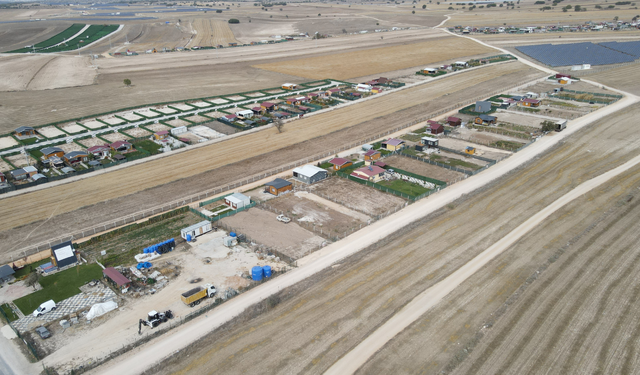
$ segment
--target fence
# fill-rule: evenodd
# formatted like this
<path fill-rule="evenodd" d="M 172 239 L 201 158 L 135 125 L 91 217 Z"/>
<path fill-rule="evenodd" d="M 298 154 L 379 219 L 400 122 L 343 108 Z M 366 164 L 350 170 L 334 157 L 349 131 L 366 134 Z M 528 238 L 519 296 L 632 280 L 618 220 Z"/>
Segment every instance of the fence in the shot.
<path fill-rule="evenodd" d="M 17 250 L 16 252 L 26 256 L 48 249 L 52 246 L 63 242 L 78 239 L 121 226 L 183 206 L 206 199 L 210 197 L 265 178 L 308 163 L 317 161 L 334 155 L 340 152 L 374 141 L 432 118 L 446 113 L 479 100 L 528 83 L 535 84 L 537 80 L 532 83 L 528 81 L 520 82 L 493 92 L 487 92 L 482 95 L 450 106 L 428 114 L 411 122 L 396 127 L 353 143 L 348 144 L 330 151 L 308 157 L 254 176 L 239 180 L 222 187 L 214 188 L 198 194 L 187 196 L 165 204 L 134 213 L 119 219 L 106 222 L 74 232 L 68 233 L 34 245 Z M 14 256 L 10 256 L 12 262 Z"/>
<path fill-rule="evenodd" d="M 473 158 L 491 163 L 495 163 L 497 161 L 496 160 L 479 156 L 474 154 L 470 155 L 463 152 L 441 146 L 439 146 L 439 150 L 440 149 L 447 152 L 453 153 L 467 157 L 469 157 L 469 156 Z"/>
<path fill-rule="evenodd" d="M 20 338 L 23 341 L 29 351 L 34 357 L 36 360 L 40 360 L 40 359 L 34 347 L 22 336 L 18 330 L 14 328 L 9 319 L 9 318 L 5 312 L 2 308 L 0 308 L 0 312 L 3 316 L 7 323 L 15 333 L 19 339 Z"/>
<path fill-rule="evenodd" d="M 436 162 L 429 159 L 427 159 L 412 155 L 404 153 L 400 153 L 397 155 L 401 156 L 406 157 L 423 162 L 436 166 L 447 169 L 467 175 L 474 175 L 473 171 L 463 169 Z"/>

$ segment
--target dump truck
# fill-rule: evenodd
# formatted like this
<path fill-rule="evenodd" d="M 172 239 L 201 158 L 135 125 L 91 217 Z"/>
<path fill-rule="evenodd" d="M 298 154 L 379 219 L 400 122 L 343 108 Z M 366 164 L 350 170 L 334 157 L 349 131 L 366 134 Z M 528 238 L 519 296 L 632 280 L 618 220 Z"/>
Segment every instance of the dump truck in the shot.
<path fill-rule="evenodd" d="M 181 297 L 182 301 L 187 305 L 191 307 L 200 304 L 201 300 L 205 298 L 209 298 L 213 297 L 216 293 L 216 288 L 210 284 L 206 284 L 206 285 L 195 288 L 188 291 L 182 294 Z"/>

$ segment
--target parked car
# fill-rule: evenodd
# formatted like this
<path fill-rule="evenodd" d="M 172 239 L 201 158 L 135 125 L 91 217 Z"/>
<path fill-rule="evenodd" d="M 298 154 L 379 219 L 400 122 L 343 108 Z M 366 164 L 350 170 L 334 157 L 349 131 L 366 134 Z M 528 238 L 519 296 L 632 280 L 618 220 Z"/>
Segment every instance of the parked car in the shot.
<path fill-rule="evenodd" d="M 35 329 L 36 333 L 40 334 L 39 335 L 42 339 L 46 339 L 50 337 L 51 335 L 50 331 L 47 330 L 44 326 L 40 326 Z"/>
<path fill-rule="evenodd" d="M 56 309 L 56 305 L 54 301 L 52 299 L 41 304 L 33 313 L 33 317 L 38 317 L 42 315 L 51 311 L 53 311 Z"/>
<path fill-rule="evenodd" d="M 284 223 L 288 223 L 292 220 L 291 219 L 281 214 L 277 216 L 277 220 Z"/>

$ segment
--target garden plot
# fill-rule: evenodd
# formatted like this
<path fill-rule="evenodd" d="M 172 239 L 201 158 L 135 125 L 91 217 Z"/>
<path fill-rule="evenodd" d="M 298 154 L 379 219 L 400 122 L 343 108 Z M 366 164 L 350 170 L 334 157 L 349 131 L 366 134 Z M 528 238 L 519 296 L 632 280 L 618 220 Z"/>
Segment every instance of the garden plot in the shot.
<path fill-rule="evenodd" d="M 224 116 L 225 114 L 221 112 L 215 111 L 211 111 L 213 112 L 208 112 L 203 114 L 211 118 L 216 118 L 216 119 Z"/>
<path fill-rule="evenodd" d="M 397 168 L 423 176 L 432 178 L 450 183 L 465 177 L 466 175 L 460 172 L 456 172 L 445 168 L 440 167 L 406 157 L 400 156 L 391 156 L 383 159 L 384 162 L 391 166 L 391 168 Z"/>
<path fill-rule="evenodd" d="M 220 221 L 227 226 L 231 227 L 237 233 L 246 235 L 249 239 L 265 246 L 276 250 L 294 259 L 298 259 L 318 249 L 324 244 L 326 244 L 326 240 L 308 230 L 303 228 L 294 221 L 287 224 L 280 222 L 276 219 L 277 214 L 260 209 L 254 207 L 248 210 L 240 212 L 235 215 L 225 218 Z"/>
<path fill-rule="evenodd" d="M 277 94 L 284 93 L 287 91 L 280 89 L 276 89 L 272 90 L 264 91 L 270 94 Z"/>
<path fill-rule="evenodd" d="M 92 121 L 89 121 L 82 123 L 82 125 L 92 130 L 101 128 L 107 126 L 107 125 L 99 121 L 95 120 L 90 120 Z"/>
<path fill-rule="evenodd" d="M 154 108 L 154 110 L 160 112 L 164 114 L 170 114 L 177 113 L 178 111 L 178 110 L 171 108 L 167 107 L 169 106 L 166 106 L 162 107 Z"/>
<path fill-rule="evenodd" d="M 74 142 L 70 143 L 66 143 L 55 146 L 60 148 L 66 153 L 64 154 L 74 151 L 83 151 L 84 149 L 82 146 Z"/>
<path fill-rule="evenodd" d="M 224 98 L 231 101 L 239 101 L 246 100 L 247 98 L 243 96 L 237 95 L 233 95 L 235 96 L 229 96 Z"/>
<path fill-rule="evenodd" d="M 543 126 L 540 124 L 544 121 L 551 121 L 555 122 L 561 120 L 560 118 L 556 118 L 550 117 L 545 116 L 544 118 L 539 115 L 534 116 L 523 113 L 507 111 L 503 110 L 498 110 L 496 115 L 498 118 L 498 123 L 505 122 L 510 123 L 516 125 L 522 125 L 530 127 L 534 127 L 539 129 Z"/>
<path fill-rule="evenodd" d="M 145 129 L 146 128 L 153 132 L 166 131 L 168 131 L 173 128 L 169 126 L 164 124 L 152 124 L 148 125 L 145 125 Z"/>
<path fill-rule="evenodd" d="M 140 115 L 144 117 L 145 118 L 154 118 L 160 116 L 160 114 L 151 110 L 152 109 L 148 108 L 146 109 L 136 110 L 135 113 Z"/>
<path fill-rule="evenodd" d="M 194 116 L 185 117 L 185 120 L 192 121 L 190 122 L 197 123 L 208 122 L 212 121 L 211 119 L 203 116 L 197 115 L 192 115 Z"/>
<path fill-rule="evenodd" d="M 180 140 L 184 139 L 189 140 L 192 144 L 206 141 L 209 139 L 201 137 L 195 134 L 190 131 L 183 133 L 177 135 L 177 136 Z"/>
<path fill-rule="evenodd" d="M 107 117 L 98 119 L 109 124 L 110 125 L 117 125 L 125 123 L 126 121 L 116 117 L 111 116 L 113 117 Z"/>
<path fill-rule="evenodd" d="M 106 133 L 100 134 L 100 137 L 112 143 L 114 142 L 121 141 L 126 140 L 124 141 L 131 139 L 131 137 L 125 134 L 117 132 L 112 132 L 114 133 Z"/>
<path fill-rule="evenodd" d="M 90 138 L 83 139 L 81 140 L 76 141 L 85 147 L 90 148 L 96 146 L 104 145 L 106 142 L 103 140 L 99 138 L 95 137 Z"/>
<path fill-rule="evenodd" d="M 221 133 L 228 135 L 236 133 L 240 131 L 239 129 L 233 127 L 218 121 L 211 121 L 202 125 L 205 126 L 218 132 Z"/>
<path fill-rule="evenodd" d="M 11 147 L 18 146 L 18 143 L 14 138 L 10 137 L 1 137 L 0 140 L 0 149 L 10 148 Z"/>
<path fill-rule="evenodd" d="M 252 92 L 254 93 L 243 94 L 243 96 L 254 98 L 255 97 L 260 97 L 265 96 L 265 94 L 261 92 Z"/>
<path fill-rule="evenodd" d="M 138 138 L 147 137 L 151 135 L 152 133 L 147 130 L 143 128 L 137 128 L 133 127 L 135 128 L 131 128 L 121 131 L 124 133 L 134 138 Z"/>
<path fill-rule="evenodd" d="M 46 126 L 48 127 L 38 128 L 38 133 L 48 138 L 54 138 L 67 135 L 65 133 L 56 127 L 54 126 Z"/>
<path fill-rule="evenodd" d="M 355 211 L 359 211 L 371 216 L 375 216 L 387 213 L 389 210 L 393 210 L 397 207 L 404 206 L 406 200 L 391 194 L 387 194 L 374 188 L 343 178 L 331 178 L 331 179 L 315 184 L 308 186 L 308 190 L 321 197 L 337 201 L 342 205 Z"/>
<path fill-rule="evenodd" d="M 220 138 L 225 136 L 225 134 L 221 133 L 218 132 L 208 127 L 204 126 L 196 126 L 189 128 L 189 131 L 198 136 L 204 138 L 211 139 L 215 139 Z"/>
<path fill-rule="evenodd" d="M 144 117 L 138 115 L 132 112 L 129 113 L 121 114 L 118 115 L 126 120 L 132 122 L 138 121 L 143 119 Z"/>
<path fill-rule="evenodd" d="M 229 102 L 230 101 L 220 98 L 217 98 L 213 99 L 207 99 L 208 102 L 218 105 L 225 104 Z"/>
<path fill-rule="evenodd" d="M 481 152 L 476 151 L 477 155 L 484 156 L 483 152 L 488 151 L 506 152 L 511 153 L 502 147 L 496 147 L 494 143 L 508 144 L 512 146 L 516 149 L 530 141 L 530 139 L 523 139 L 511 136 L 491 132 L 496 131 L 500 132 L 502 128 L 492 127 L 483 128 L 477 129 L 469 129 L 465 128 L 459 130 L 458 134 L 461 138 L 470 142 L 476 142 L 481 145 L 485 145 L 486 149 L 475 147 Z M 493 156 L 485 156 L 489 158 L 495 159 Z M 448 147 L 448 146 L 441 143 L 439 144 Z M 460 149 L 460 151 L 464 151 L 464 149 Z"/>
<path fill-rule="evenodd" d="M 61 124 L 60 129 L 67 133 L 72 134 L 76 134 L 88 131 L 85 127 L 81 126 L 76 123 L 67 123 L 69 124 L 62 125 Z"/>
<path fill-rule="evenodd" d="M 439 144 L 444 147 L 456 150 L 462 152 L 469 146 L 476 147 L 476 155 L 495 160 L 511 155 L 513 152 L 498 149 L 478 144 L 472 143 L 469 141 L 449 137 L 440 139 Z M 489 138 L 483 138 L 482 141 L 487 142 Z M 482 133 L 484 135 L 494 135 L 496 134 Z M 480 163 L 480 160 L 475 160 L 474 163 Z M 467 138 L 464 133 L 462 137 Z M 466 156 L 459 155 L 464 158 Z"/>
<path fill-rule="evenodd" d="M 172 104 L 171 106 L 182 111 L 189 111 L 195 109 L 194 107 L 183 103 L 179 103 L 181 104 Z"/>
<path fill-rule="evenodd" d="M 165 123 L 174 127 L 188 126 L 192 124 L 188 122 L 180 119 L 175 119 L 173 120 L 165 121 Z"/>
<path fill-rule="evenodd" d="M 35 165 L 37 161 L 32 157 L 29 155 L 26 156 L 20 153 L 13 155 L 9 156 L 5 156 L 5 159 L 17 168 L 21 168 L 30 165 Z"/>
<path fill-rule="evenodd" d="M 213 104 L 203 101 L 197 101 L 193 102 L 189 102 L 188 104 L 192 106 L 193 106 L 200 108 L 204 108 L 209 107 Z"/>
<path fill-rule="evenodd" d="M 0 172 L 5 172 L 10 171 L 14 169 L 10 164 L 6 162 L 1 158 L 0 159 Z"/>

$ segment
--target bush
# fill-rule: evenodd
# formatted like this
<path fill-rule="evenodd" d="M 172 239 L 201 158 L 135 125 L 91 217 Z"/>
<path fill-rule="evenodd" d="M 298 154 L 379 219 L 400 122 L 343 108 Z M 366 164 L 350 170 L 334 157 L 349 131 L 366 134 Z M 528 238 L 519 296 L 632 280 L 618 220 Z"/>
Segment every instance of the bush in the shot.
<path fill-rule="evenodd" d="M 228 23 L 231 24 L 238 24 L 241 22 L 237 19 L 229 19 Z"/>

